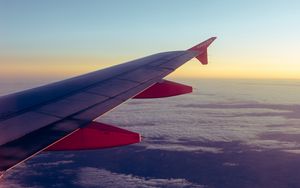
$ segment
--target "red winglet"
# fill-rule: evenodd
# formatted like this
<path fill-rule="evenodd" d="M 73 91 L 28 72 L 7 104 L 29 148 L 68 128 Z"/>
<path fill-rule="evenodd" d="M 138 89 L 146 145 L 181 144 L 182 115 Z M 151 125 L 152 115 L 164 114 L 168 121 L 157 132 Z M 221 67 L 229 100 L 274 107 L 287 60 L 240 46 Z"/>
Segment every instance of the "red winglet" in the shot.
<path fill-rule="evenodd" d="M 140 134 L 123 129 L 113 126 L 97 122 L 92 122 L 91 124 L 83 128 L 82 128 L 68 136 L 46 149 L 46 151 L 53 151 L 76 150 L 99 149 L 105 148 L 109 148 L 119 146 L 127 145 L 140 142 L 141 138 Z"/>
<path fill-rule="evenodd" d="M 217 37 L 212 37 L 205 41 L 187 50 L 192 51 L 197 51 L 199 55 L 195 57 L 204 65 L 208 64 L 207 49 L 210 45 L 216 38 Z"/>

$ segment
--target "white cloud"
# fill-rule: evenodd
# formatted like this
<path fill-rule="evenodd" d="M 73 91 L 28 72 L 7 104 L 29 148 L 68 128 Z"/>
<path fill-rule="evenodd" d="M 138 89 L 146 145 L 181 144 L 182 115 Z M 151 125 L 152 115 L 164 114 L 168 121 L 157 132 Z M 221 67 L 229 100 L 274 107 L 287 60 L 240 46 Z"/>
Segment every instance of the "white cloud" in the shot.
<path fill-rule="evenodd" d="M 291 149 L 289 150 L 282 150 L 285 152 L 296 154 L 300 154 L 300 150 L 298 149 Z"/>
<path fill-rule="evenodd" d="M 261 103 L 247 103 L 231 102 L 218 104 L 216 101 L 204 104 L 199 101 L 192 101 L 196 104 L 190 108 L 189 105 L 181 106 L 177 104 L 187 104 L 188 97 L 171 99 L 144 101 L 139 101 L 138 106 L 135 101 L 122 106 L 113 112 L 102 117 L 97 120 L 127 128 L 130 130 L 138 132 L 148 139 L 143 140 L 143 145 L 147 145 L 150 149 L 158 146 L 150 142 L 152 138 L 161 138 L 164 142 L 159 147 L 162 149 L 169 150 L 173 149 L 176 150 L 193 151 L 197 150 L 194 146 L 190 146 L 186 143 L 173 146 L 169 145 L 182 139 L 204 142 L 240 142 L 252 147 L 254 146 L 263 149 L 268 149 L 272 148 L 281 149 L 291 149 L 291 146 L 297 147 L 297 144 L 284 142 L 279 140 L 275 141 L 266 141 L 260 138 L 260 134 L 270 131 L 271 125 L 280 125 L 272 127 L 272 131 L 287 133 L 300 134 L 300 130 L 298 126 L 300 122 L 300 119 L 287 118 L 283 115 L 292 110 L 294 106 L 284 105 L 273 105 Z M 202 104 L 205 108 L 201 107 Z"/>
<path fill-rule="evenodd" d="M 232 167 L 240 165 L 237 163 L 230 162 L 226 162 L 221 165 L 225 166 Z"/>
<path fill-rule="evenodd" d="M 137 187 L 142 188 L 167 187 L 188 187 L 201 188 L 206 186 L 191 183 L 184 179 L 155 179 L 151 178 L 147 179 L 143 177 L 138 177 L 130 175 L 114 173 L 103 169 L 94 168 L 90 167 L 85 167 L 80 169 L 78 175 L 78 179 L 74 183 L 77 185 L 84 187 L 100 187 L 98 186 L 109 188 L 117 188 L 122 187 L 133 188 Z"/>
<path fill-rule="evenodd" d="M 30 166 L 32 167 L 35 166 L 33 167 L 38 166 L 49 167 L 58 166 L 66 164 L 70 164 L 74 162 L 75 161 L 69 160 L 60 160 L 62 161 L 48 162 L 44 162 L 38 163 L 40 162 L 34 163 L 33 162 Z"/>
<path fill-rule="evenodd" d="M 187 146 L 179 144 L 145 144 L 146 149 L 160 150 L 171 151 L 177 151 L 194 152 L 201 152 L 218 153 L 223 153 L 223 152 L 222 148 L 211 147 L 197 146 Z"/>

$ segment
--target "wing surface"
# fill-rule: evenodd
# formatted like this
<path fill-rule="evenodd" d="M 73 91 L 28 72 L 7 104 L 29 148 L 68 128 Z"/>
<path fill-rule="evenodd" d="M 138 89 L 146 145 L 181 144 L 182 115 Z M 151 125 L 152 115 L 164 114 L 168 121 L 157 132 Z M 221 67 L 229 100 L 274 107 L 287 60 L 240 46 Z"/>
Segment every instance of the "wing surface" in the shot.
<path fill-rule="evenodd" d="M 166 76 L 175 70 L 180 66 L 194 57 L 198 57 L 204 54 L 208 45 L 201 48 L 192 48 L 188 50 L 159 53 L 129 62 L 73 78 L 20 92 L 0 97 L 0 174 L 27 159 L 50 147 L 80 129 L 90 124 L 96 118 L 111 110 L 129 99 L 134 97 L 148 88 L 159 82 Z M 207 44 L 208 40 L 202 43 Z"/>

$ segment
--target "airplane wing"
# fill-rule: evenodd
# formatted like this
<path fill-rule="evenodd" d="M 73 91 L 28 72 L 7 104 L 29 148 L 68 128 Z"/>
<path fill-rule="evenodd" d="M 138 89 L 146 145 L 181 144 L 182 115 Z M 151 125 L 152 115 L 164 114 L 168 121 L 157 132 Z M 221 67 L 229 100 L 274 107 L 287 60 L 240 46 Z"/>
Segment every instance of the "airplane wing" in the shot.
<path fill-rule="evenodd" d="M 94 122 L 93 120 L 116 107 L 131 98 L 153 98 L 166 97 L 189 93 L 193 90 L 191 87 L 162 79 L 186 62 L 195 57 L 203 64 L 207 64 L 207 47 L 217 38 L 213 37 L 188 50 L 159 53 L 129 62 L 73 78 L 20 92 L 0 97 L 0 176 L 6 171 L 18 164 L 43 151 L 72 150 L 95 149 L 112 147 L 140 142 L 140 135 L 136 133 L 105 124 Z"/>

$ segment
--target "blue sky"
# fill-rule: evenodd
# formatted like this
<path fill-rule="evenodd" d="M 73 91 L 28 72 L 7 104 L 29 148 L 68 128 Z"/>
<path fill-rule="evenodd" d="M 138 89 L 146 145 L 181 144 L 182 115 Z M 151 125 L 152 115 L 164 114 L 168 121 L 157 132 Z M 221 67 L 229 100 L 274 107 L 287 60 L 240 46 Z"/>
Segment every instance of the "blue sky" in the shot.
<path fill-rule="evenodd" d="M 0 61 L 4 63 L 23 65 L 36 64 L 49 67 L 49 61 L 55 58 L 53 64 L 59 64 L 57 58 L 63 58 L 66 67 L 72 63 L 74 56 L 83 59 L 87 57 L 86 62 L 97 62 L 99 66 L 120 63 L 124 61 L 162 51 L 185 49 L 211 36 L 219 36 L 211 50 L 210 56 L 213 64 L 204 74 L 209 74 L 213 77 L 218 75 L 223 68 L 231 74 L 242 75 L 249 69 L 256 73 L 255 68 L 259 69 L 261 75 L 273 72 L 268 68 L 275 68 L 274 74 L 281 74 L 283 69 L 285 75 L 300 75 L 299 57 L 298 53 L 300 38 L 300 28 L 299 24 L 300 16 L 300 1 L 285 1 L 239 1 L 235 0 L 217 1 L 208 1 L 190 0 L 186 1 L 174 0 L 154 0 L 150 1 L 142 0 L 132 0 L 124 1 L 118 0 L 80 1 L 62 0 L 46 1 L 30 0 L 26 1 L 16 0 L 1 0 L 0 5 L 0 51 Z M 288 69 L 284 70 L 297 65 L 297 71 Z M 12 66 L 7 66 L 6 71 L 12 71 Z M 31 63 L 24 59 L 30 57 Z M 283 63 L 288 64 L 283 67 Z"/>

